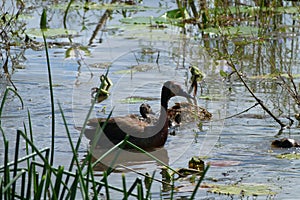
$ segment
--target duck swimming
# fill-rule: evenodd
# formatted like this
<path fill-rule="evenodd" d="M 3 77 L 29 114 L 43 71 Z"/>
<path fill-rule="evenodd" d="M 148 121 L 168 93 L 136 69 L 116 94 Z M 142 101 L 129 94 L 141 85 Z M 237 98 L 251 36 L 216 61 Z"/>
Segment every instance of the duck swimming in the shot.
<path fill-rule="evenodd" d="M 170 108 L 167 109 L 167 113 L 169 121 L 169 128 L 172 128 L 177 127 L 181 125 L 181 123 L 188 123 L 196 121 L 207 121 L 211 120 L 212 116 L 212 114 L 206 109 L 196 105 L 186 102 L 176 102 L 175 105 Z M 140 113 L 142 117 L 141 120 L 144 120 L 148 122 L 148 123 L 157 121 L 157 117 L 156 119 L 153 115 L 154 114 L 149 104 L 143 103 L 140 107 Z"/>
<path fill-rule="evenodd" d="M 97 142 L 98 145 L 101 149 L 101 143 L 102 137 L 106 136 L 112 144 L 117 144 L 123 140 L 124 140 L 127 135 L 129 135 L 128 141 L 136 145 L 141 148 L 146 149 L 151 149 L 163 146 L 167 140 L 168 134 L 168 130 L 169 122 L 167 112 L 168 107 L 168 103 L 171 98 L 175 96 L 180 96 L 188 98 L 194 98 L 187 93 L 177 84 L 172 81 L 168 81 L 163 84 L 161 92 L 161 107 L 160 114 L 158 120 L 154 124 L 150 124 L 145 121 L 139 120 L 139 118 L 134 115 L 128 115 L 124 117 L 116 117 L 108 119 L 104 118 L 98 118 L 90 119 L 87 123 L 88 127 L 86 128 L 84 133 L 88 139 L 93 140 L 95 136 L 97 127 L 102 126 L 107 122 L 104 128 L 103 133 Z"/>

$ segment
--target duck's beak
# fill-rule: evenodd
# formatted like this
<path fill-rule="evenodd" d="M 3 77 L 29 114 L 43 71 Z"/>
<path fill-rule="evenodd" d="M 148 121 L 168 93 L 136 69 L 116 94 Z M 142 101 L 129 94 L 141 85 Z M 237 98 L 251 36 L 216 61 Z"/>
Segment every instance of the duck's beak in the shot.
<path fill-rule="evenodd" d="M 194 97 L 183 90 L 182 90 L 179 92 L 180 93 L 176 95 L 181 96 L 187 98 L 188 100 L 193 99 L 195 99 L 195 97 Z"/>

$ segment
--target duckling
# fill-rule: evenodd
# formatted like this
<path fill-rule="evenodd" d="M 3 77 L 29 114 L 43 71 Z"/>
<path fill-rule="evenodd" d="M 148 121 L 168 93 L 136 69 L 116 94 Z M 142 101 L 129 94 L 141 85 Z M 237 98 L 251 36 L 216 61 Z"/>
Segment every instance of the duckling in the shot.
<path fill-rule="evenodd" d="M 174 126 L 178 126 L 182 123 L 187 123 L 192 122 L 197 120 L 202 121 L 207 121 L 211 120 L 212 116 L 212 114 L 211 113 L 207 111 L 207 109 L 201 107 L 187 102 L 182 102 L 178 103 L 175 103 L 175 104 L 172 108 L 168 109 L 169 120 L 171 121 L 170 123 Z"/>
<path fill-rule="evenodd" d="M 300 144 L 296 141 L 293 139 L 287 138 L 283 138 L 281 139 L 272 141 L 271 145 L 274 147 L 281 148 L 285 148 L 300 147 Z"/>

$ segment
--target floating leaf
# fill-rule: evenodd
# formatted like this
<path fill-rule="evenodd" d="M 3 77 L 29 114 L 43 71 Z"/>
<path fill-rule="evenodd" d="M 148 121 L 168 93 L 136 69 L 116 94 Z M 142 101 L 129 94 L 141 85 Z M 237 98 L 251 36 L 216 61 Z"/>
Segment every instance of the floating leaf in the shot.
<path fill-rule="evenodd" d="M 145 25 L 160 24 L 164 24 L 168 23 L 167 19 L 163 17 L 159 17 L 145 16 L 139 16 L 141 17 L 137 17 L 125 18 L 121 19 L 120 22 L 128 24 L 140 24 Z"/>
<path fill-rule="evenodd" d="M 271 186 L 260 184 L 248 184 L 228 185 L 210 185 L 210 184 L 206 186 L 209 188 L 212 188 L 207 191 L 214 193 L 228 195 L 233 195 L 252 196 L 261 196 L 272 195 L 276 195 L 276 192 L 272 191 L 270 187 Z"/>
<path fill-rule="evenodd" d="M 77 32 L 73 30 L 69 30 L 61 28 L 56 29 L 50 28 L 52 29 L 48 29 L 44 30 L 44 32 L 45 36 L 50 37 L 54 37 L 58 38 L 67 37 L 69 35 L 73 35 L 77 34 Z M 29 29 L 24 32 L 29 36 L 34 37 L 42 37 L 42 33 L 41 29 L 37 29 L 33 28 L 34 29 Z"/>
<path fill-rule="evenodd" d="M 293 160 L 296 159 L 300 159 L 300 153 L 288 153 L 284 154 L 276 155 L 276 158 L 283 159 Z"/>
<path fill-rule="evenodd" d="M 84 56 L 90 56 L 91 54 L 90 49 L 89 51 L 88 47 L 80 46 L 78 47 L 71 47 L 67 49 L 65 54 L 65 58 L 74 58 L 79 59 Z"/>
<path fill-rule="evenodd" d="M 124 70 L 120 70 L 113 73 L 115 74 L 129 74 L 137 72 L 144 72 L 148 71 L 157 67 L 156 65 L 146 65 L 140 64 L 142 65 L 135 65 L 128 67 L 130 69 Z"/>
<path fill-rule="evenodd" d="M 287 74 L 273 73 L 271 74 L 260 75 L 254 76 L 250 76 L 247 78 L 256 79 L 268 79 L 277 78 L 279 75 L 286 78 L 289 78 L 289 75 Z M 293 76 L 292 74 L 293 78 L 300 78 L 300 74 L 293 74 Z"/>
<path fill-rule="evenodd" d="M 120 101 L 123 103 L 127 103 L 131 104 L 136 103 L 141 103 L 146 101 L 155 100 L 159 100 L 156 98 L 147 97 L 135 96 L 131 96 L 126 98 Z"/>
<path fill-rule="evenodd" d="M 162 15 L 158 17 L 149 16 L 145 16 L 128 18 L 124 18 L 120 20 L 120 22 L 128 24 L 141 24 L 145 25 L 162 24 L 170 24 L 181 25 L 181 21 L 187 17 L 188 17 L 188 14 L 184 8 L 184 10 L 176 9 L 174 10 L 168 11 Z M 183 16 L 184 14 L 184 18 Z"/>
<path fill-rule="evenodd" d="M 246 26 L 236 26 L 238 27 L 230 26 L 232 27 L 221 28 L 223 29 L 217 28 L 210 28 L 204 29 L 205 34 L 206 33 L 210 33 L 218 35 L 227 35 L 234 36 L 232 35 L 239 36 L 254 36 L 258 34 L 259 30 L 260 29 L 256 27 Z"/>

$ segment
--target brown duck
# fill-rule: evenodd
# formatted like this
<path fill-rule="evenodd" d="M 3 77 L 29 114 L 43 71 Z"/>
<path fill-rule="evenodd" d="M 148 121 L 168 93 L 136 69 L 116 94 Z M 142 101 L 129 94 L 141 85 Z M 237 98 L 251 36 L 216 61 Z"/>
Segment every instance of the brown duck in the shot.
<path fill-rule="evenodd" d="M 129 141 L 143 149 L 151 149 L 163 146 L 167 140 L 168 134 L 168 128 L 169 122 L 167 112 L 169 99 L 175 96 L 180 96 L 188 98 L 194 98 L 187 93 L 177 84 L 171 81 L 166 81 L 163 86 L 161 93 L 161 106 L 160 115 L 156 123 L 152 125 L 147 122 L 139 120 L 139 118 L 134 115 L 130 115 L 123 117 L 118 117 L 110 118 L 104 128 L 103 133 L 99 140 L 96 142 L 101 149 L 101 141 L 106 141 L 101 138 L 105 136 L 111 143 L 116 144 L 120 142 L 129 134 L 128 142 Z M 87 124 L 90 128 L 85 130 L 85 134 L 88 139 L 93 140 L 95 136 L 96 130 L 99 125 L 104 126 L 106 119 L 104 118 L 96 118 L 89 120 Z"/>
<path fill-rule="evenodd" d="M 169 121 L 169 127 L 171 128 L 175 127 L 180 126 L 181 123 L 188 123 L 196 121 L 207 121 L 211 120 L 212 116 L 212 114 L 211 113 L 207 111 L 207 109 L 201 107 L 187 102 L 176 102 L 175 105 L 170 108 L 168 108 L 167 113 Z M 154 114 L 149 104 L 143 103 L 140 107 L 140 113 L 142 117 L 140 119 L 145 121 L 149 123 L 157 121 L 157 117 L 156 119 L 153 115 Z"/>

